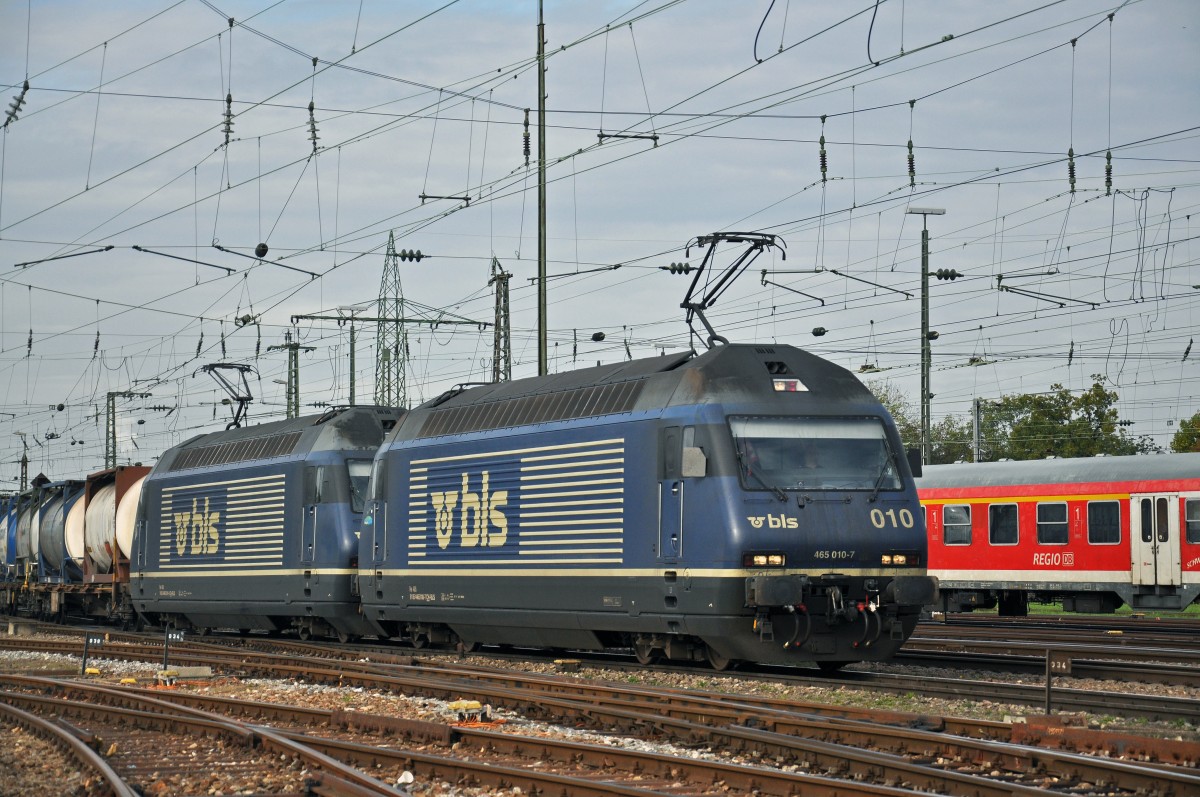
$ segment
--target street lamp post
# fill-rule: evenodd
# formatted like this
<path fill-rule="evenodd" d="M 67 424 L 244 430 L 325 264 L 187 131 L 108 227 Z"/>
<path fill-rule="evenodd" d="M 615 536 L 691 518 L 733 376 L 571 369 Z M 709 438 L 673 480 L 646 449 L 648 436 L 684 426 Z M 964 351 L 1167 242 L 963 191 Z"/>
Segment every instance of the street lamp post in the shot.
<path fill-rule="evenodd" d="M 929 464 L 931 459 L 930 422 L 930 403 L 932 396 L 930 389 L 930 371 L 931 363 L 929 317 L 929 236 L 926 222 L 928 215 L 944 215 L 946 209 L 909 207 L 905 213 L 913 215 L 921 215 L 923 220 L 921 247 L 921 379 L 920 395 L 921 405 L 921 436 L 920 445 L 922 464 Z"/>

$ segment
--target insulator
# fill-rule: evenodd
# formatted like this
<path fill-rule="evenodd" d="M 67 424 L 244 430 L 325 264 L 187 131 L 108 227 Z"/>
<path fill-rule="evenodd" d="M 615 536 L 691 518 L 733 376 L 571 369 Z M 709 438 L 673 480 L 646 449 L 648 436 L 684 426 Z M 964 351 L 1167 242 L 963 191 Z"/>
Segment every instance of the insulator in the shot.
<path fill-rule="evenodd" d="M 100 339 L 100 334 L 97 330 L 94 343 L 93 358 L 91 359 L 96 359 L 98 352 L 99 345 Z"/>
<path fill-rule="evenodd" d="M 309 122 L 310 139 L 313 147 L 313 151 L 316 152 L 317 148 L 317 142 L 319 138 L 317 134 L 318 130 L 315 121 L 314 113 L 315 109 L 315 103 L 311 100 L 308 108 L 310 117 Z"/>
<path fill-rule="evenodd" d="M 531 151 L 531 138 L 529 130 L 529 109 L 525 109 L 524 122 L 523 145 L 523 152 L 525 159 L 525 166 L 529 166 Z"/>
<path fill-rule="evenodd" d="M 225 144 L 228 145 L 233 129 L 233 116 L 231 108 L 232 100 L 231 94 L 227 94 L 226 101 L 226 110 L 224 114 L 224 122 L 223 131 L 225 138 Z"/>
<path fill-rule="evenodd" d="M 1073 148 L 1069 148 L 1068 153 L 1068 175 L 1070 190 L 1071 194 L 1075 192 L 1076 182 L 1076 178 L 1074 157 Z"/>
<path fill-rule="evenodd" d="M 32 348 L 33 336 L 32 329 L 30 329 L 28 338 L 27 343 L 27 356 L 31 356 Z"/>
<path fill-rule="evenodd" d="M 1105 181 L 1106 191 L 1106 195 L 1111 195 L 1112 183 L 1112 161 L 1111 150 L 1106 153 Z"/>
<path fill-rule="evenodd" d="M 913 148 L 913 143 L 910 138 L 907 143 L 908 153 L 907 157 L 908 165 L 908 171 L 910 179 L 910 187 L 915 187 L 915 156 Z"/>
<path fill-rule="evenodd" d="M 822 134 L 819 141 L 820 145 L 819 157 L 822 182 L 826 182 L 827 177 L 827 154 L 825 148 L 825 136 Z"/>
<path fill-rule="evenodd" d="M 201 332 L 198 342 L 196 353 L 197 358 L 199 357 L 203 346 L 203 332 Z"/>
<path fill-rule="evenodd" d="M 14 96 L 13 100 L 10 104 L 7 113 L 7 118 L 4 125 L 6 127 L 17 120 L 19 114 L 25 102 L 26 95 L 29 89 L 29 83 L 26 79 L 19 94 Z"/>

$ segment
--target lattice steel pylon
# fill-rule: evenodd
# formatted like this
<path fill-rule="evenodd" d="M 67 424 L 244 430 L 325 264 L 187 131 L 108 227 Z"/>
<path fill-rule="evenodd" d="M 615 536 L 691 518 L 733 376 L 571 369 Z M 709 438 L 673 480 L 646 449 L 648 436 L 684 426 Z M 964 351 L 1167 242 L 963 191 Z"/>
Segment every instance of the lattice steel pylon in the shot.
<path fill-rule="evenodd" d="M 512 274 L 504 271 L 498 259 L 493 255 L 492 264 L 492 275 L 488 285 L 496 285 L 495 302 L 495 317 L 492 378 L 494 382 L 510 381 L 512 377 L 511 371 L 512 361 L 510 332 L 509 281 Z"/>
<path fill-rule="evenodd" d="M 377 324 L 377 347 L 375 403 L 380 406 L 405 407 L 407 402 L 405 377 L 408 348 L 406 327 L 402 321 L 404 317 L 404 302 L 399 271 L 399 258 L 394 245 L 394 233 L 389 232 L 376 315 L 381 319 Z"/>

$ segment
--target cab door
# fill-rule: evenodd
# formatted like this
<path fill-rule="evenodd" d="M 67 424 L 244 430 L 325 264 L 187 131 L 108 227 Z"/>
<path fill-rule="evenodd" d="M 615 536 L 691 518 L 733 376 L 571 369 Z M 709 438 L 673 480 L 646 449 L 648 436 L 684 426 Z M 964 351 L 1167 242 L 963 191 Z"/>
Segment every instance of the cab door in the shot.
<path fill-rule="evenodd" d="M 1131 495 L 1130 517 L 1131 529 L 1131 564 L 1132 584 L 1157 587 L 1180 586 L 1182 577 L 1179 519 L 1179 496 L 1175 494 Z"/>
<path fill-rule="evenodd" d="M 318 510 L 322 500 L 322 493 L 324 478 L 324 466 L 306 466 L 305 470 L 304 499 L 301 521 L 300 558 L 301 564 L 310 564 L 314 561 Z"/>
<path fill-rule="evenodd" d="M 659 561 L 665 564 L 675 563 L 682 556 L 683 542 L 683 504 L 684 482 L 682 477 L 681 462 L 683 439 L 681 427 L 673 426 L 662 429 L 660 436 L 660 458 L 661 466 L 659 490 L 659 516 L 657 553 Z"/>

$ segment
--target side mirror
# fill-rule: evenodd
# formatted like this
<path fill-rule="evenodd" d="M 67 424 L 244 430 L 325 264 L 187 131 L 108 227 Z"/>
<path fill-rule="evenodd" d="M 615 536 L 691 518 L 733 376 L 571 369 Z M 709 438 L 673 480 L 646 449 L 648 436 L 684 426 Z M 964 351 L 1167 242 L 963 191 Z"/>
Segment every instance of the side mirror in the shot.
<path fill-rule="evenodd" d="M 910 468 L 913 477 L 918 478 L 922 476 L 923 468 L 921 453 L 920 448 L 909 448 L 905 450 L 906 458 Z"/>

